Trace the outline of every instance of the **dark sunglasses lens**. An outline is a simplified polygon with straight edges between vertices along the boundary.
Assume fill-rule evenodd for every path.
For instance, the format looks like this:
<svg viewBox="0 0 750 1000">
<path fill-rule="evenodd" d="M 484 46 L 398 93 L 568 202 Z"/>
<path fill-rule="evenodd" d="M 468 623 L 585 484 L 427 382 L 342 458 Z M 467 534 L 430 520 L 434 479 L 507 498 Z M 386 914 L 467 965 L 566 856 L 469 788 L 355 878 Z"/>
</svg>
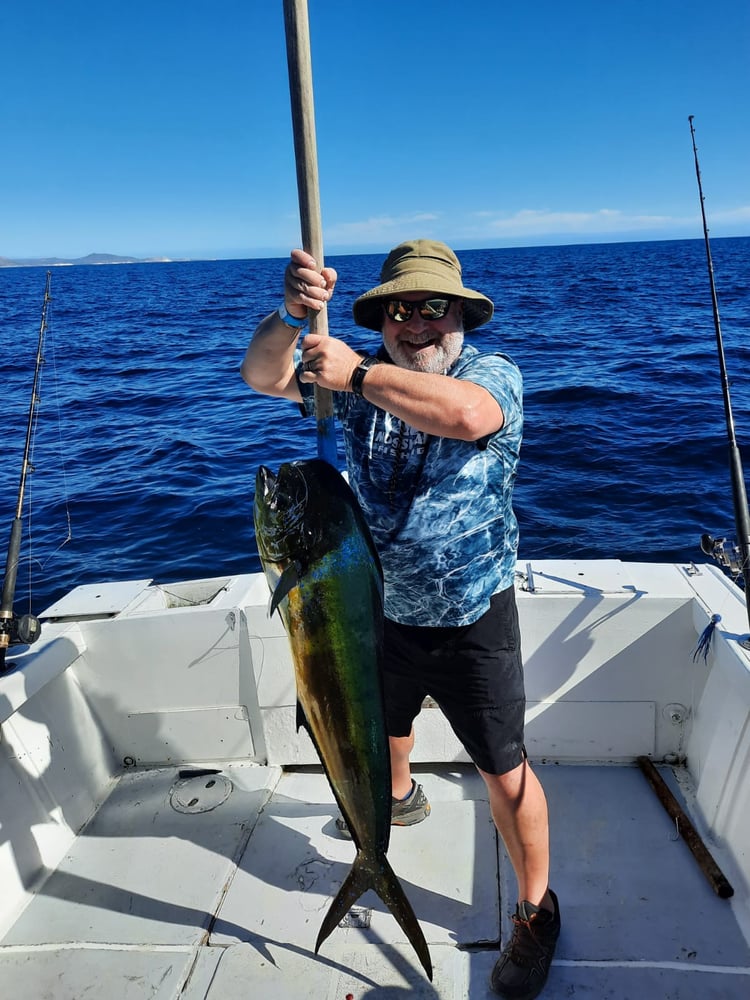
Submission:
<svg viewBox="0 0 750 1000">
<path fill-rule="evenodd" d="M 395 322 L 400 323 L 406 322 L 411 318 L 414 309 L 415 303 L 407 302 L 399 300 L 390 300 L 386 302 L 386 311 L 389 318 Z"/>
<path fill-rule="evenodd" d="M 451 300 L 442 298 L 434 298 L 416 302 L 397 300 L 390 300 L 385 303 L 386 312 L 390 319 L 398 323 L 408 322 L 411 318 L 415 308 L 419 311 L 420 316 L 427 321 L 442 319 L 449 311 Z"/>
<path fill-rule="evenodd" d="M 426 300 L 420 304 L 420 315 L 426 320 L 435 320 L 443 318 L 450 308 L 450 299 L 436 298 Z"/>
</svg>

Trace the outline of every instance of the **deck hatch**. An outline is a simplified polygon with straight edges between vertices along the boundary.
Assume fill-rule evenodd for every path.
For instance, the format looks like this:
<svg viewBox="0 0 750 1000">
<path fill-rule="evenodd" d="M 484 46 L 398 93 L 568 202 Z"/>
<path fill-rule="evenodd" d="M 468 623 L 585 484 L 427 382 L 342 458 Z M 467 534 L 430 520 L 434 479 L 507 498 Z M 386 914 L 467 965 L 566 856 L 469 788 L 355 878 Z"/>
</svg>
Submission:
<svg viewBox="0 0 750 1000">
<path fill-rule="evenodd" d="M 224 803 L 230 795 L 233 789 L 233 785 L 230 779 L 222 774 L 215 773 L 211 774 L 201 774 L 180 779 L 172 787 L 170 791 L 170 803 L 173 809 L 181 813 L 202 813 L 212 811 Z"/>
</svg>

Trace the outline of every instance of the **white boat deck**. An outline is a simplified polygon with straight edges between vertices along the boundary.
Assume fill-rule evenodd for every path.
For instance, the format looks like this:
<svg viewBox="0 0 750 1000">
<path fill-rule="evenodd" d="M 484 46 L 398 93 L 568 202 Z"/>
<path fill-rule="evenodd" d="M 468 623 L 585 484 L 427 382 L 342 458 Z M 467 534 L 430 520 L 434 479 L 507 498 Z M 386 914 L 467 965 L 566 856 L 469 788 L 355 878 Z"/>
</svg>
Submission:
<svg viewBox="0 0 750 1000">
<path fill-rule="evenodd" d="M 491 821 L 484 788 L 438 709 L 427 702 L 416 723 L 415 762 L 433 812 L 424 824 L 394 831 L 388 855 L 424 930 L 435 969 L 431 984 L 395 920 L 371 892 L 314 955 L 321 920 L 354 858 L 354 845 L 336 836 L 334 800 L 308 739 L 294 727 L 296 694 L 287 640 L 277 616 L 268 619 L 266 580 L 252 575 L 158 586 L 142 580 L 87 586 L 69 594 L 48 611 L 39 643 L 13 656 L 18 666 L 0 678 L 0 998 L 16 1000 L 241 1000 L 479 1000 L 490 997 L 488 976 L 511 927 L 516 885 Z M 750 655 L 741 641 L 748 630 L 744 595 L 712 567 L 610 562 L 535 562 L 521 567 L 517 588 L 527 686 L 526 744 L 547 792 L 551 812 L 552 884 L 561 901 L 562 932 L 544 998 L 611 1000 L 748 1000 L 750 991 Z M 730 901 L 718 897 L 635 761 L 641 756 L 686 767 L 659 766 L 736 892 Z M 715 613 L 721 616 L 707 659 L 694 657 L 695 643 Z"/>
<path fill-rule="evenodd" d="M 324 776 L 314 769 L 284 772 L 274 767 L 231 764 L 216 773 L 182 779 L 180 768 L 128 770 L 0 943 L 1 996 L 21 1000 L 240 1000 L 435 998 L 457 1000 L 491 997 L 487 982 L 516 899 L 512 873 L 494 833 L 482 782 L 471 768 L 461 765 L 434 767 L 417 773 L 433 806 L 429 820 L 411 829 L 394 829 L 389 854 L 425 932 L 435 968 L 431 985 L 394 919 L 372 893 L 362 898 L 346 928 L 338 928 L 315 956 L 314 943 L 329 900 L 350 867 L 355 847 L 335 835 L 333 799 Z M 554 887 L 561 901 L 562 933 L 544 998 L 744 1000 L 750 995 L 750 948 L 736 920 L 733 902 L 717 897 L 639 769 L 633 766 L 538 765 L 550 805 Z M 661 770 L 677 792 L 681 788 L 670 769 Z M 18 851 L 34 840 L 19 836 Z"/>
</svg>

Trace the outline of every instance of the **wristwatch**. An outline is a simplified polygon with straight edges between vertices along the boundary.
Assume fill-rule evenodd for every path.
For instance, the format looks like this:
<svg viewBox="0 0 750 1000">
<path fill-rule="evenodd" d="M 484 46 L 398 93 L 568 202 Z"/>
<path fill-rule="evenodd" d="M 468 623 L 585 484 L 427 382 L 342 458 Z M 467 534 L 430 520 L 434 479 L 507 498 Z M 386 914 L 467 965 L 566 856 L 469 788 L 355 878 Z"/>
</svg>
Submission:
<svg viewBox="0 0 750 1000">
<path fill-rule="evenodd" d="M 356 395 L 362 397 L 363 393 L 362 389 L 364 380 L 367 373 L 372 366 L 381 363 L 379 358 L 374 356 L 366 355 L 361 360 L 353 372 L 351 383 L 351 390 Z"/>
<path fill-rule="evenodd" d="M 307 315 L 301 318 L 293 315 L 289 313 L 284 302 L 283 301 L 276 311 L 283 324 L 292 329 L 298 330 L 304 327 L 308 321 Z"/>
</svg>

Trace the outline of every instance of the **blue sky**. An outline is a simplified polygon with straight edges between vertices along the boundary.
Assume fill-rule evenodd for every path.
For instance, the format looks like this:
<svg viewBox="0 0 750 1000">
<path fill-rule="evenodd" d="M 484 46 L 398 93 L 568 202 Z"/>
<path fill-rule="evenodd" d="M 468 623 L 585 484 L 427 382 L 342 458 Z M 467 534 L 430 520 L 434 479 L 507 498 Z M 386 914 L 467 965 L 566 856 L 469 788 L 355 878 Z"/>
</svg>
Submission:
<svg viewBox="0 0 750 1000">
<path fill-rule="evenodd" d="M 688 117 L 694 115 L 711 236 L 750 235 L 750 0 L 512 0 L 309 0 L 324 243 L 327 254 L 386 250 L 405 237 L 439 237 L 459 248 L 701 237 Z M 81 256 L 91 252 L 174 257 L 281 256 L 300 239 L 285 46 L 282 0 L 63 0 L 18 0 L 3 4 L 0 14 L 0 257 Z"/>
</svg>

